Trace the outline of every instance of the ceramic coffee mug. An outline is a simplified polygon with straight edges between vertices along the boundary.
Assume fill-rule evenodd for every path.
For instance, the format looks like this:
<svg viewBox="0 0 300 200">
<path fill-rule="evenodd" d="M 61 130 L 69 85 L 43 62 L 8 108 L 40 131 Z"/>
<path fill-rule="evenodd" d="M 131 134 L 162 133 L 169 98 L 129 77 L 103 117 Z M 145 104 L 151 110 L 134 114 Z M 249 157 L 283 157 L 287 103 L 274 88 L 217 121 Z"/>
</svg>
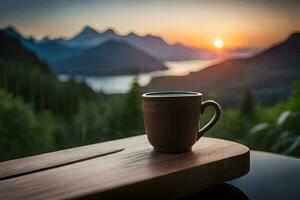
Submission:
<svg viewBox="0 0 300 200">
<path fill-rule="evenodd" d="M 146 93 L 142 95 L 143 99 L 143 110 L 146 133 L 149 141 L 156 151 L 165 152 L 185 152 L 190 151 L 194 143 L 209 129 L 216 123 L 220 115 L 220 108 L 219 104 L 211 100 L 201 102 L 202 94 L 197 92 L 187 92 L 175 91 L 169 92 L 156 92 Z M 200 116 L 208 106 L 212 106 L 215 110 L 214 115 L 210 121 L 205 126 L 199 130 L 199 124 Z"/>
</svg>

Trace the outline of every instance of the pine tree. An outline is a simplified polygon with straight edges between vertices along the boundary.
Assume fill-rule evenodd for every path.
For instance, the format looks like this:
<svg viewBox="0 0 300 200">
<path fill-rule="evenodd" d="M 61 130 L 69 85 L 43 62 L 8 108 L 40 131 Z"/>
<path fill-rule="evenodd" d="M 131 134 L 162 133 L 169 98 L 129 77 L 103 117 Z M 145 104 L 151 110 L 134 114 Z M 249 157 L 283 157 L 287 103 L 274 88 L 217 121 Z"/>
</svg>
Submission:
<svg viewBox="0 0 300 200">
<path fill-rule="evenodd" d="M 240 112 L 242 116 L 243 117 L 247 119 L 251 119 L 253 118 L 254 110 L 254 105 L 252 96 L 251 92 L 249 88 L 245 89 L 245 91 L 241 101 L 240 110 Z"/>
</svg>

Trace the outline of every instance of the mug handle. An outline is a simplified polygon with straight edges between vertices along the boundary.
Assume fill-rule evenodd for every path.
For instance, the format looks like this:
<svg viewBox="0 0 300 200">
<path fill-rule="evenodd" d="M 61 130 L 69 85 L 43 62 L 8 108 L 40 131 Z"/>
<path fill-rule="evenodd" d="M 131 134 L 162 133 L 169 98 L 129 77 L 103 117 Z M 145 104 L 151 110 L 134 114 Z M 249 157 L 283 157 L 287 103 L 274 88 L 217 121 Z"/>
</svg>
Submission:
<svg viewBox="0 0 300 200">
<path fill-rule="evenodd" d="M 213 106 L 215 110 L 214 115 L 210 121 L 203 127 L 199 130 L 197 136 L 197 140 L 199 140 L 204 134 L 205 133 L 212 127 L 213 127 L 218 120 L 220 116 L 221 109 L 220 105 L 216 102 L 211 100 L 208 100 L 201 103 L 201 114 L 203 114 L 207 106 Z"/>
</svg>

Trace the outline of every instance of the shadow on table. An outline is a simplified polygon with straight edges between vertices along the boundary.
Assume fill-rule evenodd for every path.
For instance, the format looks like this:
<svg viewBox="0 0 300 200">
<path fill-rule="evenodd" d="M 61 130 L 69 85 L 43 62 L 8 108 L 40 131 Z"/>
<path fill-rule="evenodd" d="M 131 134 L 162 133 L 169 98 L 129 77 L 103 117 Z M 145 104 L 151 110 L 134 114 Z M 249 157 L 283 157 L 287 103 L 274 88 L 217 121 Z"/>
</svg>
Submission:
<svg viewBox="0 0 300 200">
<path fill-rule="evenodd" d="M 249 198 L 240 190 L 234 186 L 226 183 L 224 183 L 207 189 L 201 192 L 190 195 L 181 199 L 181 200 L 185 200 L 208 199 L 217 199 L 228 200 L 226 199 L 233 200 L 248 200 Z"/>
</svg>

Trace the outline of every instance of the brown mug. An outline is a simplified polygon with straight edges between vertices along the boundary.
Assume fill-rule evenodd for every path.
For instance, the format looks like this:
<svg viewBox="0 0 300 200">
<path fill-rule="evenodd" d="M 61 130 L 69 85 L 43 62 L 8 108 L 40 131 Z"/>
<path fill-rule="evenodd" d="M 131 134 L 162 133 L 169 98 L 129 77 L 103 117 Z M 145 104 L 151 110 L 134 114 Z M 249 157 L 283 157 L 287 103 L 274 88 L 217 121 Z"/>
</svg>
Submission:
<svg viewBox="0 0 300 200">
<path fill-rule="evenodd" d="M 216 123 L 219 118 L 221 108 L 215 101 L 209 100 L 202 102 L 201 99 L 203 94 L 196 92 L 166 91 L 168 92 L 152 92 L 143 94 L 143 110 L 146 133 L 149 141 L 156 151 L 165 152 L 185 152 L 190 151 L 194 143 Z M 205 126 L 199 130 L 199 126 L 200 114 L 202 114 L 207 106 L 212 106 L 215 110 L 214 115 L 210 121 Z"/>
</svg>

